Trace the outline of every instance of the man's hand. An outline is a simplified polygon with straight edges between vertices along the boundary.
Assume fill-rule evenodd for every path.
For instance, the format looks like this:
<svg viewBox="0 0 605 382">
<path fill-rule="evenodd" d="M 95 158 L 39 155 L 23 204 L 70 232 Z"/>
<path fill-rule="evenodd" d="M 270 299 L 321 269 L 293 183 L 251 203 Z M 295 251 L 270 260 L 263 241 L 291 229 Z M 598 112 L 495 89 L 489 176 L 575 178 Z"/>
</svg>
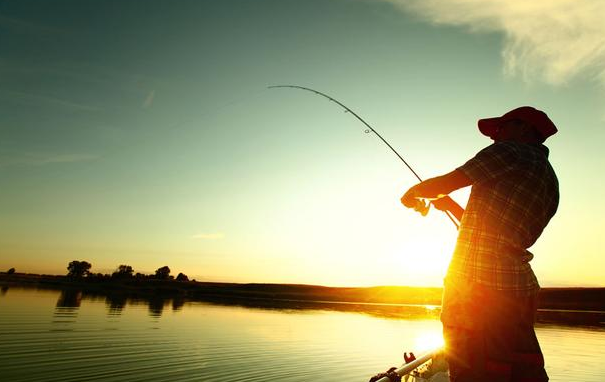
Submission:
<svg viewBox="0 0 605 382">
<path fill-rule="evenodd" d="M 473 182 L 461 171 L 455 170 L 444 175 L 429 179 L 417 184 L 409 189 L 401 198 L 401 203 L 408 208 L 412 208 L 424 214 L 428 213 L 428 208 L 421 199 L 427 199 L 433 201 L 437 199 L 445 199 L 447 194 L 462 187 L 470 186 Z M 438 202 L 434 205 L 440 209 L 449 211 L 460 221 L 465 210 L 448 197 L 444 202 Z"/>
<path fill-rule="evenodd" d="M 412 186 L 401 198 L 401 202 L 405 207 L 410 208 L 415 208 L 419 202 L 418 198 L 420 195 L 417 190 L 417 186 Z"/>
<path fill-rule="evenodd" d="M 430 206 L 430 205 L 424 202 L 421 198 L 416 186 L 411 188 L 401 197 L 401 201 L 403 205 L 409 208 L 412 208 L 423 216 L 427 216 Z"/>
</svg>

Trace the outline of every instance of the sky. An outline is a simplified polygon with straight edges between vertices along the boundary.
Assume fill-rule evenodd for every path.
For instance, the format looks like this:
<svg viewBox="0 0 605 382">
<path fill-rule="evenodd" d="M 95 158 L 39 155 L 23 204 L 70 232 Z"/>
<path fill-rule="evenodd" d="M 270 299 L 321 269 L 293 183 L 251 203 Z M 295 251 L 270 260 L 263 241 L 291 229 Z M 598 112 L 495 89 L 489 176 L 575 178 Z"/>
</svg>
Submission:
<svg viewBox="0 0 605 382">
<path fill-rule="evenodd" d="M 424 217 L 401 206 L 399 198 L 416 180 L 391 151 L 351 115 L 318 95 L 294 89 L 267 89 L 269 85 L 290 84 L 310 87 L 331 95 L 355 111 L 381 133 L 423 178 L 441 175 L 461 165 L 492 142 L 477 131 L 477 119 L 498 116 L 517 106 L 531 105 L 545 111 L 560 129 L 548 142 L 550 160 L 559 177 L 561 198 L 558 212 L 531 251 L 536 255 L 531 264 L 542 286 L 605 286 L 605 234 L 604 167 L 605 115 L 605 3 L 601 0 L 498 1 L 494 0 L 326 0 L 82 1 L 0 0 L 0 268 L 33 273 L 64 274 L 70 260 L 89 260 L 93 272 L 111 273 L 120 264 L 132 265 L 136 272 L 151 273 L 163 265 L 201 281 L 296 283 L 336 286 L 404 285 L 440 286 L 456 241 L 456 229 L 439 210 Z M 469 189 L 454 192 L 453 198 L 465 206 Z"/>
</svg>

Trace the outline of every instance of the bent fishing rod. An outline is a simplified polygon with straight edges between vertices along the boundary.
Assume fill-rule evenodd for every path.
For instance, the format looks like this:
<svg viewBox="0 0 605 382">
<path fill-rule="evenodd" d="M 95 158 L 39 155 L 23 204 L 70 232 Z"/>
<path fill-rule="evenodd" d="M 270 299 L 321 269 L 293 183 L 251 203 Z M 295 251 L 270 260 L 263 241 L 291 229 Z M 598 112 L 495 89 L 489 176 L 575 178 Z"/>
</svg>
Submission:
<svg viewBox="0 0 605 382">
<path fill-rule="evenodd" d="M 423 181 L 419 175 L 416 172 L 404 159 L 379 133 L 362 118 L 359 115 L 342 103 L 329 95 L 313 89 L 301 86 L 293 85 L 273 85 L 268 87 L 269 89 L 280 88 L 290 88 L 299 89 L 311 92 L 321 96 L 339 105 L 347 112 L 353 115 L 367 127 L 366 133 L 373 132 L 382 142 L 388 146 L 391 150 L 404 164 L 413 174 L 417 178 L 419 182 Z M 445 210 L 444 212 L 456 227 L 458 230 L 459 225 L 449 211 Z M 414 208 L 424 216 L 428 213 L 428 204 L 426 208 Z"/>
</svg>

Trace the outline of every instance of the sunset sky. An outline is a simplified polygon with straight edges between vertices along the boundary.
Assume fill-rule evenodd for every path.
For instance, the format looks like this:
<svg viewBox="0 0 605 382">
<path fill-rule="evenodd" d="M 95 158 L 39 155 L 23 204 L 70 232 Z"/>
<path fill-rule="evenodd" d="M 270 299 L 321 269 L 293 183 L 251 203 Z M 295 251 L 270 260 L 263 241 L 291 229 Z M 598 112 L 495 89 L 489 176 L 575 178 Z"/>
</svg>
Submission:
<svg viewBox="0 0 605 382">
<path fill-rule="evenodd" d="M 455 243 L 456 229 L 440 211 L 431 211 L 426 218 L 401 206 L 399 198 L 416 180 L 393 153 L 354 118 L 320 96 L 294 89 L 267 89 L 268 85 L 291 84 L 311 87 L 333 96 L 362 116 L 392 144 L 423 178 L 439 175 L 459 166 L 492 141 L 477 132 L 477 118 L 498 116 L 515 107 L 529 104 L 545 111 L 560 129 L 548 142 L 551 162 L 559 177 L 561 194 L 559 211 L 531 251 L 536 255 L 532 265 L 542 286 L 605 286 L 605 179 L 605 2 L 598 0 L 403 0 L 356 0 L 50 1 L 9 0 L 0 3 L 0 271 L 13 267 L 22 272 L 64 274 L 69 260 L 91 261 L 93 272 L 111 272 L 120 264 L 132 265 L 136 272 L 150 273 L 164 265 L 202 281 L 305 283 L 338 286 L 401 285 L 440 286 Z M 464 205 L 469 194 L 467 189 L 452 196 Z"/>
</svg>

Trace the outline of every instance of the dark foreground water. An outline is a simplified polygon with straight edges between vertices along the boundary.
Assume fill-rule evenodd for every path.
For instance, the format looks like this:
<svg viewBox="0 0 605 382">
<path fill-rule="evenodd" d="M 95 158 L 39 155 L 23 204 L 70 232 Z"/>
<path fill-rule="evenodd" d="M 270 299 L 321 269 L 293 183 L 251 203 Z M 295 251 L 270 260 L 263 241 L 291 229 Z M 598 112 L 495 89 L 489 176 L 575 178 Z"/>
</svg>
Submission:
<svg viewBox="0 0 605 382">
<path fill-rule="evenodd" d="M 83 297 L 80 293 L 11 288 L 3 290 L 0 296 L 0 380 L 7 381 L 342 381 L 367 381 L 372 374 L 402 362 L 401 352 L 413 350 L 419 352 L 435 345 L 440 339 L 441 325 L 431 307 L 410 308 L 409 314 L 385 315 L 327 310 L 287 308 L 255 308 L 173 300 L 134 301 L 119 297 Z M 597 327 L 538 325 L 537 333 L 544 352 L 551 381 L 605 382 L 605 329 Z"/>
</svg>

